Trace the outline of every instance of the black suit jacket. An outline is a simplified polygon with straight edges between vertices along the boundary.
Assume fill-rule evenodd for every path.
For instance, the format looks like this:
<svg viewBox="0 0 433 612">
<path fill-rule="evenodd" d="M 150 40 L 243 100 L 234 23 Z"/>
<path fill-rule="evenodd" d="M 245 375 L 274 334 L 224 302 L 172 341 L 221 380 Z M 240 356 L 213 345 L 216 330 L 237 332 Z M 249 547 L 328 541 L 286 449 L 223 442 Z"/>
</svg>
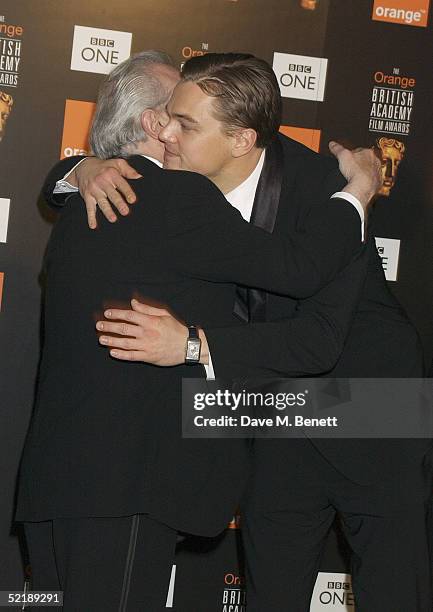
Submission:
<svg viewBox="0 0 433 612">
<path fill-rule="evenodd" d="M 400 377 L 423 376 L 423 367 L 421 349 L 417 334 L 400 305 L 389 291 L 374 241 L 374 219 L 369 219 L 366 253 L 361 262 L 352 261 L 337 277 L 336 271 L 356 238 L 350 231 L 359 231 L 359 218 L 353 207 L 346 203 L 340 208 L 330 209 L 327 199 L 345 184 L 334 159 L 318 155 L 293 140 L 281 136 L 267 149 L 264 167 L 253 210 L 252 220 L 275 236 L 298 236 L 313 231 L 317 241 L 318 228 L 322 228 L 316 251 L 320 256 L 318 264 L 323 274 L 335 279 L 324 288 L 307 299 L 300 300 L 273 293 L 253 292 L 249 297 L 249 317 L 245 317 L 245 305 L 236 297 L 234 313 L 243 318 L 234 326 L 205 326 L 216 374 L 223 377 L 286 376 L 324 375 L 346 377 Z M 379 477 L 378 465 L 383 466 L 395 457 L 394 449 L 401 456 L 401 446 L 393 441 L 335 441 L 317 440 L 317 444 L 329 460 L 354 479 L 364 482 Z M 52 194 L 54 184 L 77 162 L 76 158 L 62 161 L 50 173 L 44 187 L 46 198 L 54 205 L 58 203 Z"/>
<path fill-rule="evenodd" d="M 16 520 L 38 520 L 60 517 L 131 515 L 141 511 L 182 531 L 213 536 L 225 527 L 240 497 L 247 472 L 247 444 L 241 440 L 187 440 L 181 438 L 180 399 L 182 377 L 203 377 L 202 366 L 167 368 L 112 360 L 97 342 L 94 324 L 106 306 L 127 305 L 132 296 L 170 306 L 182 319 L 193 321 L 207 328 L 229 328 L 239 323 L 234 315 L 235 281 L 254 287 L 300 296 L 316 294 L 322 284 L 320 309 L 311 314 L 311 320 L 319 316 L 328 321 L 327 332 L 337 338 L 346 334 L 355 304 L 365 278 L 367 258 L 365 249 L 359 242 L 359 216 L 344 201 L 326 201 L 305 221 L 308 231 L 278 237 L 244 222 L 238 212 L 227 204 L 219 190 L 205 178 L 193 173 L 163 171 L 143 157 L 132 161 L 144 177 L 134 183 L 139 202 L 131 208 L 131 214 L 113 225 L 101 218 L 98 231 L 88 230 L 83 200 L 77 195 L 70 199 L 52 233 L 46 256 L 47 280 L 44 345 L 35 410 L 23 453 Z M 327 265 L 320 265 L 327 242 L 343 227 L 345 238 Z M 339 301 L 328 294 L 329 278 L 337 274 L 347 293 L 347 299 Z"/>
<path fill-rule="evenodd" d="M 368 219 L 366 251 L 368 259 L 363 286 L 358 285 L 358 294 L 351 292 L 347 280 L 357 273 L 354 267 L 348 266 L 345 279 L 340 273 L 326 288 L 311 298 L 300 300 L 263 292 L 257 314 L 254 295 L 249 325 L 227 329 L 207 327 L 206 332 L 216 375 L 245 374 L 249 376 L 299 376 L 308 375 L 342 377 L 386 377 L 393 378 L 422 377 L 424 373 L 422 350 L 418 335 L 403 309 L 388 288 L 374 239 L 374 216 Z M 266 173 L 266 161 L 264 166 L 265 182 L 255 201 L 253 213 L 260 211 L 260 223 L 268 226 L 275 235 L 284 235 L 306 231 L 308 221 L 326 197 L 342 188 L 341 176 L 332 171 L 335 165 L 334 160 L 317 155 L 296 142 L 281 137 L 268 159 L 280 158 L 279 172 Z M 364 484 L 398 474 L 397 465 L 418 460 L 430 447 L 430 440 L 334 439 L 315 439 L 311 440 L 330 463 L 351 479 Z M 332 312 L 338 320 L 337 305 L 346 302 L 353 309 L 350 324 L 344 327 L 344 334 L 329 334 L 325 320 Z M 340 248 L 339 241 L 345 238 L 341 235 L 328 244 L 328 252 L 324 254 L 323 265 L 334 256 L 333 250 Z M 256 440 L 272 454 L 273 445 L 282 441 Z M 278 198 L 277 204 L 266 202 L 266 192 Z"/>
<path fill-rule="evenodd" d="M 245 318 L 245 306 L 236 298 L 233 309 L 239 325 L 230 329 L 206 327 L 206 333 L 211 345 L 217 376 L 228 377 L 251 375 L 298 376 L 328 372 L 334 367 L 341 354 L 363 287 L 358 273 L 366 277 L 369 258 L 365 257 L 362 263 L 354 264 L 353 256 L 360 252 L 360 217 L 351 205 L 338 199 L 329 200 L 330 196 L 347 184 L 339 171 L 335 159 L 317 155 L 301 145 L 283 136 L 278 139 L 266 152 L 265 164 L 254 206 L 252 221 L 269 233 L 300 242 L 302 251 L 297 253 L 299 265 L 295 299 L 282 298 L 277 293 L 267 294 L 254 292 L 249 305 L 253 315 Z M 43 188 L 43 195 L 48 203 L 59 211 L 71 196 L 53 194 L 56 183 L 83 158 L 77 156 L 65 159 L 55 165 L 46 178 Z M 277 268 L 276 261 L 266 261 L 259 256 L 257 264 L 267 268 L 269 273 Z M 140 172 L 142 158 L 137 157 L 127 160 Z M 331 288 L 318 292 L 338 275 Z M 258 324 L 245 326 L 250 322 L 266 321 L 266 325 Z M 301 237 L 309 241 L 307 254 Z M 205 250 L 200 257 L 212 257 L 212 253 Z M 227 210 L 227 223 L 233 218 L 233 213 Z M 301 304 L 296 297 L 311 297 Z M 189 254 L 195 259 L 196 252 L 190 249 Z M 368 249 L 375 255 L 370 242 Z M 204 261 L 205 268 L 212 262 Z"/>
<path fill-rule="evenodd" d="M 264 304 L 259 315 L 251 313 L 249 327 L 241 326 L 231 330 L 205 328 L 216 373 L 225 373 L 228 366 L 231 372 L 278 376 L 301 376 L 307 374 L 325 374 L 343 377 L 392 377 L 421 376 L 423 371 L 421 350 L 418 336 L 404 311 L 388 288 L 374 240 L 374 219 L 369 218 L 366 247 L 368 254 L 365 282 L 360 288 L 359 299 L 355 303 L 342 276 L 336 277 L 327 289 L 306 300 L 299 300 L 270 293 L 263 294 Z M 270 174 L 254 204 L 253 217 L 261 210 L 261 225 L 267 224 L 274 236 L 294 235 L 307 231 L 311 218 L 316 216 L 326 198 L 341 189 L 345 182 L 337 171 L 335 160 L 318 155 L 305 147 L 285 137 L 281 137 L 272 157 L 280 157 L 280 172 Z M 334 301 L 334 306 L 348 299 L 353 309 L 353 319 L 344 336 L 329 336 L 328 347 L 321 343 L 319 351 L 315 350 L 316 339 L 323 336 L 324 319 L 320 316 L 312 326 L 312 319 L 304 327 L 302 323 L 312 310 L 322 314 L 321 299 Z M 327 268 L 346 239 L 344 225 L 336 221 L 337 231 L 333 241 L 329 243 L 330 233 L 324 228 L 327 242 L 322 251 L 321 265 Z M 267 203 L 265 195 L 270 192 L 278 198 L 276 203 Z M 347 203 L 348 209 L 355 210 Z M 279 182 L 279 190 L 274 187 Z"/>
</svg>

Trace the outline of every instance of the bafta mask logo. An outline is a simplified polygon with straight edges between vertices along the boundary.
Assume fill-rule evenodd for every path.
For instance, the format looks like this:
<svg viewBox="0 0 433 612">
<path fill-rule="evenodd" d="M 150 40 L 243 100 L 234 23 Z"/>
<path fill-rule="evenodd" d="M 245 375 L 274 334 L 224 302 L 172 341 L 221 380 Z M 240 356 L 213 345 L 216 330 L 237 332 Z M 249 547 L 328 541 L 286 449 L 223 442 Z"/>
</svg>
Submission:
<svg viewBox="0 0 433 612">
<path fill-rule="evenodd" d="M 301 7 L 308 10 L 315 10 L 317 6 L 318 2 L 318 0 L 300 0 Z"/>
<path fill-rule="evenodd" d="M 4 92 L 0 91 L 0 142 L 3 138 L 7 121 L 11 112 L 13 104 L 13 99 L 11 95 Z"/>
<path fill-rule="evenodd" d="M 382 159 L 382 169 L 383 185 L 379 193 L 384 196 L 388 196 L 396 181 L 397 171 L 399 165 L 404 156 L 405 146 L 401 141 L 393 138 L 381 137 L 377 142 L 378 147 L 380 148 Z"/>
</svg>

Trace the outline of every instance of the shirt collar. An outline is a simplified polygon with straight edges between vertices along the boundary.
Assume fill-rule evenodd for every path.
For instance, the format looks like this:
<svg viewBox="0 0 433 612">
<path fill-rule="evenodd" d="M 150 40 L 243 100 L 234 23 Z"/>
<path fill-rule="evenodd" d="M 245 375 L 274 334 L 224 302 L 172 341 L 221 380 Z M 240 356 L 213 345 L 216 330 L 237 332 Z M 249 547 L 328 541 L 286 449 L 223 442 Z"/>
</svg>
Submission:
<svg viewBox="0 0 433 612">
<path fill-rule="evenodd" d="M 163 163 L 158 160 L 150 156 L 146 155 L 139 154 L 143 157 L 145 157 L 145 158 L 159 166 L 161 168 L 163 167 Z"/>
<path fill-rule="evenodd" d="M 265 158 L 265 151 L 264 149 L 254 170 L 242 183 L 225 195 L 226 199 L 234 206 L 239 209 L 244 219 L 249 220 L 257 187 L 263 167 Z"/>
</svg>

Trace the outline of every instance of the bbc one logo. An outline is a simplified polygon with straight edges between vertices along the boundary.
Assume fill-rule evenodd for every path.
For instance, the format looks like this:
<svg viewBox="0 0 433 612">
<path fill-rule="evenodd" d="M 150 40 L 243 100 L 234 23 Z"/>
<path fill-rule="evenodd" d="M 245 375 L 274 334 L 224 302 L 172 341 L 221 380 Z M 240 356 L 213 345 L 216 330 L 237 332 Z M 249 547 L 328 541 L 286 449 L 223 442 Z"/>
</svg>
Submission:
<svg viewBox="0 0 433 612">
<path fill-rule="evenodd" d="M 274 52 L 273 69 L 276 75 L 279 85 L 282 97 L 319 101 L 323 101 L 324 97 L 328 60 L 325 58 L 321 58 Z"/>
<path fill-rule="evenodd" d="M 374 20 L 419 27 L 427 27 L 430 0 L 375 0 L 373 9 L 372 19 Z"/>
<path fill-rule="evenodd" d="M 344 612 L 355 612 L 355 602 L 351 582 L 351 576 L 343 573 L 333 573 L 319 572 L 316 581 L 311 601 L 310 612 L 320 612 L 332 610 Z"/>
<path fill-rule="evenodd" d="M 76 25 L 74 29 L 74 35 L 71 60 L 71 70 L 83 71 L 88 72 L 106 74 L 110 73 L 113 68 L 130 56 L 131 45 L 132 41 L 132 33 L 85 27 Z"/>
</svg>

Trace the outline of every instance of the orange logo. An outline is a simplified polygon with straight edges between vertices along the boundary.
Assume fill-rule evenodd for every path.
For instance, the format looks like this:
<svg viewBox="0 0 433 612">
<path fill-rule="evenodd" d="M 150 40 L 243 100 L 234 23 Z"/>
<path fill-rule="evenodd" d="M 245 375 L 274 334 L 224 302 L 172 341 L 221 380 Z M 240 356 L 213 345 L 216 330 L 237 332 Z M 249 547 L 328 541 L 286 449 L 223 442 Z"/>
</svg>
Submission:
<svg viewBox="0 0 433 612">
<path fill-rule="evenodd" d="M 430 0 L 374 0 L 372 19 L 374 20 L 413 26 L 422 27 L 427 27 Z"/>
<path fill-rule="evenodd" d="M 302 128 L 290 126 L 280 126 L 280 132 L 285 135 L 292 139 L 297 141 L 311 149 L 316 152 L 319 152 L 321 132 L 321 130 L 316 129 Z"/>
<path fill-rule="evenodd" d="M 244 586 L 245 584 L 245 580 L 244 576 L 241 576 L 234 573 L 226 573 L 224 577 L 224 583 L 229 586 Z"/>
<path fill-rule="evenodd" d="M 22 26 L 10 25 L 8 25 L 4 23 L 0 23 L 0 34 L 4 34 L 10 38 L 14 38 L 17 36 L 22 36 L 24 29 Z"/>
<path fill-rule="evenodd" d="M 1 311 L 2 297 L 3 289 L 4 277 L 4 273 L 0 272 L 0 309 Z"/>
<path fill-rule="evenodd" d="M 60 158 L 70 157 L 76 155 L 85 155 L 89 153 L 89 149 L 88 136 L 91 122 L 95 108 L 95 103 L 75 100 L 66 100 L 62 141 Z"/>
<path fill-rule="evenodd" d="M 188 46 L 183 47 L 182 50 L 182 57 L 186 59 L 189 59 L 193 57 L 202 56 L 208 53 L 207 46 L 209 45 L 205 44 L 202 46 L 206 47 L 199 50 L 195 50 Z"/>
</svg>

